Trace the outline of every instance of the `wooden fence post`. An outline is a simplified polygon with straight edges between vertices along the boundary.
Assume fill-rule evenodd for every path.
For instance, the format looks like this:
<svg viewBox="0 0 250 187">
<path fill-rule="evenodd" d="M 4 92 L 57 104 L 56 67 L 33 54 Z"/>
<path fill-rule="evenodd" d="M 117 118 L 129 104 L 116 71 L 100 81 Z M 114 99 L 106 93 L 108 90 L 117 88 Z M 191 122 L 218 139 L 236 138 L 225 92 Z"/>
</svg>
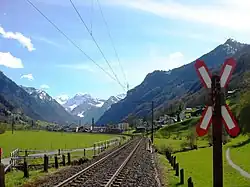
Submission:
<svg viewBox="0 0 250 187">
<path fill-rule="evenodd" d="M 58 162 L 58 158 L 56 154 L 54 158 L 55 158 L 55 168 L 58 169 L 59 167 Z"/>
<path fill-rule="evenodd" d="M 176 163 L 176 167 L 175 168 L 176 172 L 175 176 L 179 176 L 179 163 Z"/>
<path fill-rule="evenodd" d="M 96 144 L 94 144 L 93 150 L 94 154 L 93 152 L 94 155 L 93 156 L 97 155 L 96 154 Z"/>
<path fill-rule="evenodd" d="M 170 163 L 173 168 L 173 156 L 171 156 Z"/>
<path fill-rule="evenodd" d="M 180 172 L 180 184 L 184 184 L 184 169 L 181 169 Z"/>
<path fill-rule="evenodd" d="M 65 155 L 62 155 L 62 160 L 63 166 L 66 166 L 65 159 Z"/>
<path fill-rule="evenodd" d="M 173 161 L 173 168 L 175 171 L 176 163 L 176 156 L 174 156 Z"/>
<path fill-rule="evenodd" d="M 84 148 L 84 157 L 86 157 L 86 150 Z"/>
<path fill-rule="evenodd" d="M 192 180 L 192 178 L 190 176 L 187 181 L 188 183 L 188 187 L 193 187 L 194 186 Z"/>
<path fill-rule="evenodd" d="M 60 155 L 60 149 L 58 149 L 58 155 Z"/>
<path fill-rule="evenodd" d="M 169 158 L 168 155 L 169 157 L 169 152 L 167 150 L 165 154 L 167 159 L 169 159 Z"/>
<path fill-rule="evenodd" d="M 4 166 L 1 162 L 0 165 L 0 185 L 1 187 L 5 187 L 5 177 Z"/>
<path fill-rule="evenodd" d="M 29 178 L 28 165 L 25 157 L 23 165 L 24 178 Z"/>
<path fill-rule="evenodd" d="M 48 157 L 45 153 L 44 158 L 44 172 L 48 172 Z"/>
<path fill-rule="evenodd" d="M 66 164 L 70 165 L 71 164 L 71 160 L 70 153 L 67 153 L 68 159 L 68 163 Z"/>
</svg>

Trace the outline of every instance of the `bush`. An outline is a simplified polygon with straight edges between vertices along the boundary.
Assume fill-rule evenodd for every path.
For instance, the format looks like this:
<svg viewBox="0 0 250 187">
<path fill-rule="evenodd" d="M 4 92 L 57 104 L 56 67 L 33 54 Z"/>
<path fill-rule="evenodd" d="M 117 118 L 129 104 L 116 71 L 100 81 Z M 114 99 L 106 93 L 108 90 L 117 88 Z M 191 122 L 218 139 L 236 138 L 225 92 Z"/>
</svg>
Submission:
<svg viewBox="0 0 250 187">
<path fill-rule="evenodd" d="M 1 123 L 0 126 L 0 134 L 4 134 L 7 128 L 7 124 L 3 123 Z"/>
<path fill-rule="evenodd" d="M 185 139 L 181 144 L 180 146 L 182 150 L 187 149 L 185 148 L 190 147 L 189 141 L 188 143 Z"/>
<path fill-rule="evenodd" d="M 158 151 L 161 153 L 164 153 L 164 155 L 167 151 L 171 153 L 173 152 L 173 147 L 170 145 L 161 144 L 159 147 Z"/>
<path fill-rule="evenodd" d="M 222 137 L 222 141 L 224 145 L 228 143 L 229 142 L 231 142 L 231 140 L 229 136 L 225 134 L 223 134 Z"/>
<path fill-rule="evenodd" d="M 193 132 L 195 131 L 191 131 L 187 136 L 186 139 L 187 137 L 188 143 L 190 148 L 193 149 L 194 149 L 196 145 L 197 148 L 196 143 L 196 139 L 197 137 L 195 133 Z"/>
</svg>

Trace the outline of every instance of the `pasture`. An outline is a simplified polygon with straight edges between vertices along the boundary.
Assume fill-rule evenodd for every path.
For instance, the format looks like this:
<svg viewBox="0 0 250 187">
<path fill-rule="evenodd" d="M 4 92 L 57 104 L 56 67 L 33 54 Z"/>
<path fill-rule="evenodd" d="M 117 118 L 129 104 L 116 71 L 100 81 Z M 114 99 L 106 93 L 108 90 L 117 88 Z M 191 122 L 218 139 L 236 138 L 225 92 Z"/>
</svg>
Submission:
<svg viewBox="0 0 250 187">
<path fill-rule="evenodd" d="M 0 147 L 3 148 L 3 157 L 9 157 L 11 151 L 17 148 L 24 149 L 48 150 L 65 149 L 81 148 L 90 147 L 96 142 L 111 139 L 118 135 L 97 134 L 85 133 L 64 133 L 58 132 L 36 131 L 14 131 L 14 134 L 11 133 L 11 131 L 7 131 L 3 134 L 0 134 Z"/>
<path fill-rule="evenodd" d="M 159 161 L 161 163 L 162 169 L 164 174 L 163 179 L 167 185 L 165 186 L 187 186 L 187 182 L 188 177 L 192 177 L 195 186 L 199 186 L 208 187 L 212 186 L 212 147 L 208 147 L 208 138 L 206 135 L 204 138 L 198 138 L 196 143 L 199 150 L 192 150 L 184 152 L 179 152 L 175 154 L 177 161 L 180 165 L 180 169 L 183 168 L 185 177 L 185 184 L 183 185 L 178 184 L 179 182 L 179 178 L 175 176 L 175 171 L 174 171 L 164 155 L 158 155 Z M 241 135 L 231 139 L 227 144 L 223 146 L 223 158 L 224 180 L 224 187 L 243 187 L 250 186 L 250 179 L 244 177 L 236 170 L 229 165 L 226 159 L 226 152 L 227 148 L 230 148 L 230 156 L 233 162 L 249 173 L 250 173 L 250 162 L 249 158 L 250 148 L 250 140 L 248 136 Z M 193 124 L 195 120 L 190 120 L 191 124 L 186 122 L 185 124 L 181 123 L 171 125 L 171 126 L 160 129 L 155 136 L 160 138 L 155 138 L 155 145 L 160 152 L 164 152 L 169 147 L 174 151 L 180 151 L 183 147 L 181 146 L 183 142 L 187 141 L 185 137 L 187 135 L 193 130 Z M 207 146 L 206 148 L 199 148 L 199 147 Z M 171 136 L 168 136 L 170 132 Z"/>
</svg>

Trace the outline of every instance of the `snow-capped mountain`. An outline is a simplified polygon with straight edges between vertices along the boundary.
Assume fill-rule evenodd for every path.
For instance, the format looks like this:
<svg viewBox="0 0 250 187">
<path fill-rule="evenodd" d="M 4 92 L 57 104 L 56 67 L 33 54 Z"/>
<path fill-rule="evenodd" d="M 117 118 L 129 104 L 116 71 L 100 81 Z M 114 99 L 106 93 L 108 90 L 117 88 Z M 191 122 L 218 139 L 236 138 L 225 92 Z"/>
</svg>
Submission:
<svg viewBox="0 0 250 187">
<path fill-rule="evenodd" d="M 96 99 L 92 97 L 90 96 L 92 95 L 81 93 L 77 93 L 73 98 L 69 98 L 64 104 L 62 104 L 64 108 L 68 111 L 69 111 L 74 114 L 77 115 L 78 112 L 75 112 L 80 110 L 80 112 L 87 110 L 89 107 L 94 106 L 101 107 L 104 101 L 102 100 Z M 82 109 L 79 109 L 79 105 L 80 107 Z"/>
<path fill-rule="evenodd" d="M 120 94 L 115 97 L 119 100 L 120 100 L 124 99 L 126 96 L 126 94 Z"/>
<path fill-rule="evenodd" d="M 45 91 L 40 89 L 36 89 L 32 87 L 27 87 L 21 86 L 24 90 L 32 96 L 43 101 L 47 101 L 51 102 L 53 99 L 52 97 L 48 95 Z"/>
<path fill-rule="evenodd" d="M 74 115 L 82 118 L 82 123 L 90 123 L 92 118 L 96 118 L 94 119 L 97 120 L 104 114 L 104 112 L 110 108 L 112 104 L 116 103 L 125 98 L 126 94 L 120 94 L 116 96 L 112 96 L 107 100 L 97 98 L 93 98 L 90 94 L 82 93 L 77 93 L 74 97 L 70 98 L 63 97 L 61 96 L 56 97 L 58 102 L 59 103 L 69 112 Z"/>
<path fill-rule="evenodd" d="M 55 97 L 55 99 L 58 103 L 62 105 L 66 103 L 69 99 L 69 96 L 65 94 L 63 95 L 62 95 Z"/>
<path fill-rule="evenodd" d="M 46 120 L 49 121 L 64 123 L 67 121 L 73 121 L 77 118 L 76 117 L 67 112 L 64 107 L 63 107 L 54 99 L 47 93 L 44 90 L 32 88 L 33 87 L 28 87 L 20 86 L 23 90 L 27 92 L 33 99 L 35 99 L 33 103 L 27 103 L 30 105 L 34 107 L 35 105 L 35 111 L 39 111 L 42 113 L 41 117 Z"/>
</svg>

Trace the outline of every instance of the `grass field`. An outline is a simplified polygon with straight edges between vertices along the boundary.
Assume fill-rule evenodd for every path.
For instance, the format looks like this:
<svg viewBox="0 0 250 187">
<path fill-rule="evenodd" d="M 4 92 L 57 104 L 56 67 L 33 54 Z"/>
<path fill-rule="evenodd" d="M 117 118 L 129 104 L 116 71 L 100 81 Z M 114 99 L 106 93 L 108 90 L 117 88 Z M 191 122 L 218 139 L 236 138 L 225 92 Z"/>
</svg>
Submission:
<svg viewBox="0 0 250 187">
<path fill-rule="evenodd" d="M 14 171 L 10 173 L 7 173 L 5 177 L 5 183 L 6 187 L 12 187 L 23 186 L 21 185 L 29 181 L 30 182 L 31 182 L 38 178 L 38 176 L 41 177 L 47 175 L 49 175 L 57 170 L 53 169 L 50 169 L 48 173 L 41 172 L 40 170 L 34 171 L 30 171 L 29 174 L 29 178 L 23 178 L 23 172 L 21 171 Z"/>
<path fill-rule="evenodd" d="M 223 165 L 224 173 L 224 187 L 250 187 L 250 179 L 245 178 L 241 176 L 239 172 L 230 166 L 227 162 L 225 156 L 226 149 L 230 147 L 230 155 L 233 162 L 248 172 L 250 172 L 250 142 L 249 137 L 241 135 L 234 139 L 233 139 L 224 146 L 223 147 L 224 161 Z M 177 162 L 180 164 L 180 168 L 183 168 L 185 172 L 185 181 L 190 177 L 192 177 L 195 186 L 209 187 L 212 186 L 212 147 L 211 147 L 194 150 L 186 152 L 181 152 L 174 154 L 177 158 Z M 181 123 L 172 125 L 164 128 L 157 132 L 161 138 L 155 138 L 155 144 L 158 149 L 163 149 L 164 147 L 171 146 L 175 150 L 181 149 L 181 144 L 185 139 L 180 140 L 172 138 L 177 136 L 176 135 L 178 131 L 182 133 L 182 137 L 192 130 L 193 130 L 194 121 L 193 119 L 188 122 L 192 122 L 184 125 Z M 166 185 L 171 187 L 174 186 L 187 186 L 187 182 L 185 185 L 179 185 L 179 178 L 174 176 L 175 173 L 172 169 L 170 165 L 164 155 L 158 155 L 159 160 L 164 168 L 165 177 L 163 175 Z M 199 138 L 197 142 L 198 147 L 201 146 L 208 145 L 208 140 L 205 138 Z M 166 131 L 170 132 L 172 136 L 163 136 L 167 134 Z"/>
<path fill-rule="evenodd" d="M 250 173 L 250 138 L 249 140 L 246 136 L 244 137 L 242 136 L 238 138 L 231 144 L 229 144 L 230 150 L 230 156 L 232 161 L 243 169 L 249 173 Z"/>
<path fill-rule="evenodd" d="M 66 147 L 67 149 L 81 147 L 81 148 L 93 146 L 93 143 L 105 140 L 112 139 L 118 136 L 118 135 L 93 134 L 83 133 L 79 134 L 67 133 L 58 133 L 41 131 L 37 132 L 33 131 L 17 131 L 12 135 L 10 131 L 5 134 L 0 135 L 0 147 L 4 147 L 5 153 L 9 150 L 15 149 L 16 147 L 26 149 L 24 148 L 46 150 L 51 149 L 56 149 L 61 147 L 64 148 L 65 142 L 67 142 Z M 27 179 L 23 178 L 23 171 L 15 171 L 11 172 L 6 175 L 6 187 L 13 187 L 22 186 L 24 183 L 31 182 L 39 177 L 47 175 L 40 170 L 35 171 L 29 171 L 30 177 L 31 178 Z M 71 155 L 71 160 L 84 157 L 83 152 L 72 152 Z M 32 160 L 28 160 L 28 164 L 43 164 L 43 158 Z M 91 159 L 93 155 L 93 150 L 88 150 L 90 151 L 86 151 L 86 157 Z M 51 172 L 57 171 L 51 167 L 48 174 L 53 173 Z M 54 163 L 54 158 L 52 157 L 49 161 L 49 163 Z M 128 137 L 122 141 L 124 144 L 128 138 Z M 116 145 L 112 145 L 107 149 L 110 149 Z M 53 144 L 50 143 L 53 142 Z"/>
<path fill-rule="evenodd" d="M 179 167 L 184 169 L 185 181 L 189 178 L 187 177 L 192 177 L 195 186 L 209 187 L 212 186 L 212 148 L 206 148 L 202 149 L 199 149 L 195 151 L 186 152 L 182 153 L 176 153 L 177 161 L 180 165 L 181 166 Z M 223 165 L 224 173 L 224 186 L 227 187 L 246 187 L 250 186 L 250 180 L 243 177 L 234 169 L 229 165 L 225 159 L 225 155 L 224 157 L 224 161 Z M 168 176 L 167 178 L 168 186 L 185 186 L 188 184 L 187 183 L 183 185 L 178 185 L 179 181 L 179 178 L 174 176 L 174 171 L 169 168 L 171 168 L 164 156 L 161 156 L 161 163 L 165 165 L 165 170 L 168 171 Z"/>
<path fill-rule="evenodd" d="M 109 139 L 114 138 L 115 135 L 98 134 L 80 133 L 67 133 L 39 131 L 15 131 L 13 135 L 10 130 L 0 135 L 0 147 L 3 148 L 3 157 L 9 157 L 11 151 L 17 148 L 26 149 L 49 150 L 64 149 L 81 148 L 88 147 L 92 146 L 94 142 L 101 141 Z"/>
</svg>

